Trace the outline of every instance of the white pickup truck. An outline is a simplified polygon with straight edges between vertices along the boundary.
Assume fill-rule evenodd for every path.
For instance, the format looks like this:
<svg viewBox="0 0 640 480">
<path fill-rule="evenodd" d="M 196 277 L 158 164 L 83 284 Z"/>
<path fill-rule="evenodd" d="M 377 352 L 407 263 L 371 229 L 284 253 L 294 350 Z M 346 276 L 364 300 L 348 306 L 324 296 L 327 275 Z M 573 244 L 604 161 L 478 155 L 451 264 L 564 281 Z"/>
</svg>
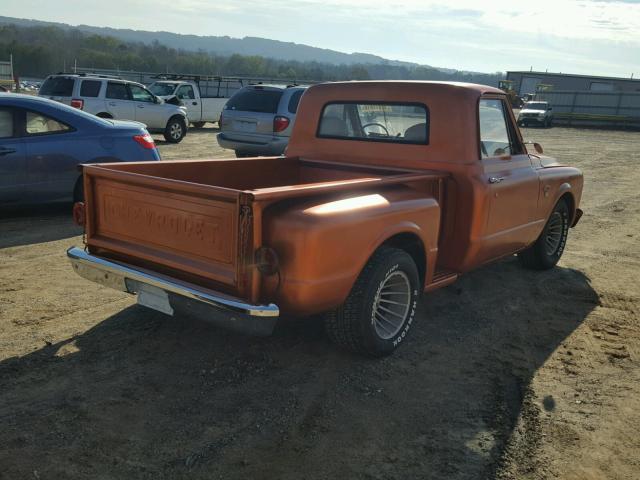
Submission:
<svg viewBox="0 0 640 480">
<path fill-rule="evenodd" d="M 228 99 L 226 96 L 206 96 L 201 90 L 196 82 L 192 81 L 170 80 L 159 80 L 150 84 L 148 88 L 152 93 L 170 103 L 174 97 L 187 108 L 187 116 L 189 120 L 195 127 L 200 128 L 207 122 L 218 122 L 224 106 Z"/>
</svg>

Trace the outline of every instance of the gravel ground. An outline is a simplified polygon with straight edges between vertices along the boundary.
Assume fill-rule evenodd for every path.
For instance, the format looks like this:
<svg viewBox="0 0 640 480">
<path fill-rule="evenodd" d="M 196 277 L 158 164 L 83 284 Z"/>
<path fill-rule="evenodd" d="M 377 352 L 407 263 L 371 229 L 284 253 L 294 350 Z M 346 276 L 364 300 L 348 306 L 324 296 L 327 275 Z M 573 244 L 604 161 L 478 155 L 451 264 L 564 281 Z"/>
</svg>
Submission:
<svg viewBox="0 0 640 480">
<path fill-rule="evenodd" d="M 272 338 L 251 338 L 228 333 L 191 319 L 172 318 L 138 307 L 128 295 L 100 288 L 74 275 L 65 258 L 64 249 L 81 243 L 80 231 L 71 223 L 68 206 L 10 212 L 0 220 L 0 479 L 243 479 L 247 478 L 308 479 L 640 479 L 640 207 L 638 153 L 640 133 L 555 128 L 523 130 L 526 138 L 541 142 L 548 153 L 583 169 L 586 179 L 582 206 L 586 215 L 572 232 L 559 268 L 546 272 L 524 271 L 514 257 L 464 276 L 456 284 L 423 297 L 412 337 L 391 359 L 371 360 L 335 351 L 314 319 L 282 325 Z M 225 157 L 231 153 L 218 149 L 212 129 L 192 130 L 180 145 L 159 144 L 164 159 Z"/>
</svg>

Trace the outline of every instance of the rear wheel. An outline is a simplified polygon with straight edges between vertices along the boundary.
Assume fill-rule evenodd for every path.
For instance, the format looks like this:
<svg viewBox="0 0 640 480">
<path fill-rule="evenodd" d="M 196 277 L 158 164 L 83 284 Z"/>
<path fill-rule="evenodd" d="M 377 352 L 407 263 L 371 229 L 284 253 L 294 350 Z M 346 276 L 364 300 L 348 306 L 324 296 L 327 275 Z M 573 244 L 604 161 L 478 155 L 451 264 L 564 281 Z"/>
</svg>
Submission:
<svg viewBox="0 0 640 480">
<path fill-rule="evenodd" d="M 566 201 L 561 199 L 554 208 L 541 234 L 533 245 L 518 254 L 518 258 L 524 267 L 537 270 L 544 270 L 552 268 L 557 264 L 564 250 L 568 234 L 570 218 L 570 211 Z"/>
<path fill-rule="evenodd" d="M 164 132 L 164 137 L 167 142 L 172 143 L 180 143 L 186 134 L 186 124 L 183 118 L 179 116 L 173 116 L 168 122 Z"/>
<path fill-rule="evenodd" d="M 105 112 L 101 112 L 97 114 L 96 115 L 96 116 L 102 118 L 107 119 L 111 119 L 113 118 L 111 114 Z"/>
<path fill-rule="evenodd" d="M 360 274 L 344 304 L 325 315 L 325 328 L 330 339 L 342 348 L 355 352 L 377 357 L 391 354 L 406 338 L 414 319 L 420 285 L 418 272 L 414 260 L 404 251 L 396 248 L 382 247 L 373 255 Z"/>
</svg>

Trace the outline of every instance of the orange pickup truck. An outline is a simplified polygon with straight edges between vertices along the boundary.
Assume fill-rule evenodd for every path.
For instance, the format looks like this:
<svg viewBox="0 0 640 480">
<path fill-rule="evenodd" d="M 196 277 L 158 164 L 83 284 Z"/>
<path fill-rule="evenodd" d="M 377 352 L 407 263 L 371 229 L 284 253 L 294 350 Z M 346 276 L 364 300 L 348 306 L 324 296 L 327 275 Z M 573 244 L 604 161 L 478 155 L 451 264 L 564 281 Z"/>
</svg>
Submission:
<svg viewBox="0 0 640 480">
<path fill-rule="evenodd" d="M 255 334 L 270 334 L 280 316 L 298 317 L 323 313 L 328 336 L 343 348 L 374 356 L 390 354 L 404 341 L 412 325 L 419 295 L 454 282 L 461 273 L 516 253 L 525 267 L 537 269 L 553 268 L 563 252 L 569 227 L 575 226 L 582 213 L 579 207 L 583 183 L 581 172 L 544 155 L 536 143 L 528 154 L 504 91 L 473 84 L 391 81 L 330 83 L 310 87 L 301 100 L 294 130 L 285 157 L 220 160 L 176 161 L 83 165 L 85 202 L 74 206 L 74 216 L 85 227 L 85 247 L 69 249 L 68 257 L 79 276 L 138 296 L 138 303 L 171 315 L 191 311 L 229 329 Z"/>
</svg>

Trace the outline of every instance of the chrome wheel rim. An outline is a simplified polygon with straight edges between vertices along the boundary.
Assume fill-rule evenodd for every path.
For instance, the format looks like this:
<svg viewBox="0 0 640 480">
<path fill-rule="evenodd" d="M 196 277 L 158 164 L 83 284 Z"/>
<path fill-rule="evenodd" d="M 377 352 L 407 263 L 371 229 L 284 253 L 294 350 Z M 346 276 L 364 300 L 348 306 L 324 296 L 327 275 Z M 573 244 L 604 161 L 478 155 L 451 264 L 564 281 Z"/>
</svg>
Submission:
<svg viewBox="0 0 640 480">
<path fill-rule="evenodd" d="M 377 335 L 381 338 L 387 340 L 392 338 L 398 334 L 405 322 L 409 311 L 411 296 L 411 285 L 408 277 L 403 271 L 395 271 L 387 276 L 380 286 L 375 297 L 373 308 L 373 317 L 374 325 Z"/>
<path fill-rule="evenodd" d="M 182 133 L 182 128 L 180 124 L 176 123 L 175 123 L 171 125 L 170 130 L 170 134 L 173 139 L 178 139 L 181 137 Z"/>
<path fill-rule="evenodd" d="M 556 253 L 561 243 L 564 230 L 564 223 L 562 215 L 560 212 L 553 212 L 548 222 L 545 238 L 545 248 L 546 254 L 550 256 Z"/>
</svg>

